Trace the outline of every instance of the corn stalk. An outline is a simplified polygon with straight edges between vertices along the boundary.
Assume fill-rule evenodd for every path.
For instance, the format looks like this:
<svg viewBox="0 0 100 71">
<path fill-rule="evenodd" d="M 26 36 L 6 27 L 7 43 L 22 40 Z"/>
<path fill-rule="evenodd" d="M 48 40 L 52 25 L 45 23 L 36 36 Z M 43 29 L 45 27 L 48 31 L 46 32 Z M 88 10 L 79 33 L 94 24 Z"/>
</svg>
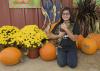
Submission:
<svg viewBox="0 0 100 71">
<path fill-rule="evenodd" d="M 97 19 L 96 12 L 95 8 L 96 10 L 96 4 L 95 0 L 80 0 L 76 3 L 78 4 L 78 9 L 76 18 L 76 22 L 80 25 L 81 34 L 82 34 L 86 37 L 87 36 L 89 32 L 94 32 L 96 28 L 96 25 L 95 24 Z"/>
</svg>

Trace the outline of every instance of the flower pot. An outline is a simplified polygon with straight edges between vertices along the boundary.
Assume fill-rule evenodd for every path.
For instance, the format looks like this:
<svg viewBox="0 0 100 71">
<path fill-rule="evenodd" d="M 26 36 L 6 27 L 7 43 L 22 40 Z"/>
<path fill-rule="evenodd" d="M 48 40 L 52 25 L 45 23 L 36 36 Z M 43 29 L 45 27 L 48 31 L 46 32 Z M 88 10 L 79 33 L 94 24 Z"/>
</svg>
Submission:
<svg viewBox="0 0 100 71">
<path fill-rule="evenodd" d="M 30 48 L 28 52 L 28 56 L 31 60 L 32 59 L 39 57 L 39 48 Z"/>
</svg>

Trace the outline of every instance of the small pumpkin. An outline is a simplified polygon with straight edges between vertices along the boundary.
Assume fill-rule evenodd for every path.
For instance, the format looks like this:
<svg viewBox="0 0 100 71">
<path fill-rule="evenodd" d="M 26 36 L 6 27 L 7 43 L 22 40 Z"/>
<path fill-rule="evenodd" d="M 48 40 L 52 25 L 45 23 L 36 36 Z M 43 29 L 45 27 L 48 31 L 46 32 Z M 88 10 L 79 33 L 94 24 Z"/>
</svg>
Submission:
<svg viewBox="0 0 100 71">
<path fill-rule="evenodd" d="M 41 59 L 48 61 L 54 60 L 56 57 L 56 47 L 51 43 L 49 42 L 45 44 L 44 45 L 40 50 L 40 55 Z"/>
<path fill-rule="evenodd" d="M 82 45 L 81 49 L 84 53 L 89 54 L 94 54 L 96 52 L 97 48 L 97 46 L 95 40 L 89 38 L 85 38 L 82 43 Z"/>
<path fill-rule="evenodd" d="M 14 47 L 9 47 L 7 48 L 6 48 L 0 52 L 0 60 L 3 64 L 8 65 L 12 65 L 17 64 L 20 60 L 22 55 L 21 54 L 20 50 Z"/>
<path fill-rule="evenodd" d="M 81 46 L 83 39 L 84 41 L 84 39 L 83 35 L 78 35 L 78 37 L 76 39 L 77 48 L 79 48 L 80 49 L 82 45 Z"/>
</svg>

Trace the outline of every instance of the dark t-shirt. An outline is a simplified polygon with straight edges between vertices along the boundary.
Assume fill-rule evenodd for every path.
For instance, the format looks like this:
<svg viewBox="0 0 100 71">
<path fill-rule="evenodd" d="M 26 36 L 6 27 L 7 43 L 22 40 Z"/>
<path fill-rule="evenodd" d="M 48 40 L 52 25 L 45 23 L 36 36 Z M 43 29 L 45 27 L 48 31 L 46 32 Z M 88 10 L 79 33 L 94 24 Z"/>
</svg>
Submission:
<svg viewBox="0 0 100 71">
<path fill-rule="evenodd" d="M 75 34 L 79 35 L 80 33 L 80 29 L 79 24 L 75 23 L 73 27 L 73 34 Z"/>
</svg>

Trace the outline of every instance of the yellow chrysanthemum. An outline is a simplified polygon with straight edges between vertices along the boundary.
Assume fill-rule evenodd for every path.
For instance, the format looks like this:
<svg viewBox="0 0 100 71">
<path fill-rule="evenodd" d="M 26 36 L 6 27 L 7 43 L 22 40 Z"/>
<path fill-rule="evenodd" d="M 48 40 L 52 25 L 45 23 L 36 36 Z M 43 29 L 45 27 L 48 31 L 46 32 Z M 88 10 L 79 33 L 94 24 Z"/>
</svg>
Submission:
<svg viewBox="0 0 100 71">
<path fill-rule="evenodd" d="M 20 30 L 17 28 L 13 26 L 4 26 L 0 28 L 0 44 L 6 45 L 10 44 L 8 45 L 14 45 L 14 44 L 18 45 L 22 45 L 23 47 L 30 48 L 31 47 L 36 48 L 40 46 L 41 45 L 41 41 L 44 39 L 47 39 L 47 37 L 45 33 L 46 32 L 43 32 L 40 28 L 39 30 L 38 26 L 34 25 L 28 25 L 26 26 Z"/>
<path fill-rule="evenodd" d="M 0 44 L 5 45 L 12 45 L 16 42 L 12 36 L 17 32 L 19 32 L 19 29 L 13 26 L 2 26 L 0 29 L 0 35 L 3 37 L 0 37 Z M 2 38 L 2 42 L 1 40 Z"/>
<path fill-rule="evenodd" d="M 47 37 L 45 33 L 40 29 L 39 30 L 38 26 L 34 25 L 29 25 L 25 26 L 25 27 L 21 29 L 21 32 L 25 35 L 22 35 L 22 43 L 26 48 L 30 48 L 31 47 L 36 48 L 40 46 L 41 45 L 41 41 L 44 39 L 47 39 Z"/>
</svg>

